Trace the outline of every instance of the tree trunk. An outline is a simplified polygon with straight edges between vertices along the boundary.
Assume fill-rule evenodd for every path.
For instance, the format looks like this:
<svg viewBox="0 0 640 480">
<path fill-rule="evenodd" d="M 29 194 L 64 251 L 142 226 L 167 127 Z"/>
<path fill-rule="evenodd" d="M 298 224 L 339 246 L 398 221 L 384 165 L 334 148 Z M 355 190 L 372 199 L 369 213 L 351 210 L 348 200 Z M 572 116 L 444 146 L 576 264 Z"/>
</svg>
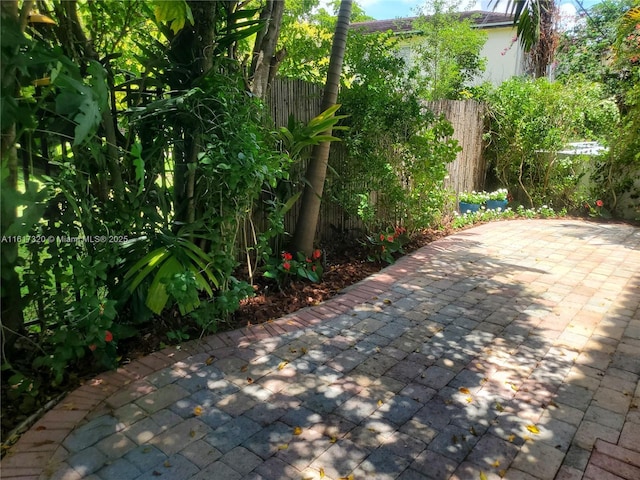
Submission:
<svg viewBox="0 0 640 480">
<path fill-rule="evenodd" d="M 304 189 L 300 210 L 294 234 L 293 244 L 294 250 L 310 255 L 312 251 L 326 176 L 330 147 L 330 142 L 323 142 L 313 148 L 305 176 L 307 182 Z M 341 0 L 325 86 L 322 105 L 322 112 L 336 104 L 340 82 L 343 60 L 346 44 L 352 5 L 352 0 Z M 331 130 L 323 134 L 331 135 Z"/>
<path fill-rule="evenodd" d="M 285 5 L 285 0 L 268 0 L 260 15 L 260 19 L 265 22 L 264 28 L 257 34 L 253 52 L 250 74 L 250 84 L 252 93 L 258 97 L 264 98 L 270 81 L 275 77 L 275 72 L 284 57 L 284 49 L 276 53 L 276 48 Z"/>
</svg>

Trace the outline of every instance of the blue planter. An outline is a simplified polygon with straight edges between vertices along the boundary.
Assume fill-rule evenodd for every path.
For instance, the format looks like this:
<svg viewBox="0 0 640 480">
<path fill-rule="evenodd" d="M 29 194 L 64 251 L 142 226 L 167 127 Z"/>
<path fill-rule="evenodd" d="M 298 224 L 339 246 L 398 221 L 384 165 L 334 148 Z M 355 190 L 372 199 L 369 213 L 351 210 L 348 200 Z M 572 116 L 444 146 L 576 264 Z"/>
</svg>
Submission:
<svg viewBox="0 0 640 480">
<path fill-rule="evenodd" d="M 475 204 L 463 202 L 459 202 L 459 210 L 461 214 L 464 214 L 468 212 L 478 212 L 481 206 L 480 204 Z"/>
<path fill-rule="evenodd" d="M 505 210 L 508 204 L 508 200 L 487 200 L 486 202 L 486 206 L 488 210 L 495 210 L 499 208 L 502 210 Z"/>
</svg>

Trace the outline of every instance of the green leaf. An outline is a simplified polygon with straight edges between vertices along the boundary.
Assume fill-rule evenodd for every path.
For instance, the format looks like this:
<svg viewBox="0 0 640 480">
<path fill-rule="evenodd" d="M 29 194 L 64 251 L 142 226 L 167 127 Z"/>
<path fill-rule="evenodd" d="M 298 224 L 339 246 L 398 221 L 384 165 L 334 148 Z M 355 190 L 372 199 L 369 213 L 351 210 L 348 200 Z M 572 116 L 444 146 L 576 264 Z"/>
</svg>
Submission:
<svg viewBox="0 0 640 480">
<path fill-rule="evenodd" d="M 157 22 L 161 23 L 165 22 L 168 23 L 174 34 L 177 34 L 184 26 L 188 19 L 192 26 L 194 22 L 192 11 L 185 0 L 156 0 L 154 3 L 154 14 Z"/>
</svg>

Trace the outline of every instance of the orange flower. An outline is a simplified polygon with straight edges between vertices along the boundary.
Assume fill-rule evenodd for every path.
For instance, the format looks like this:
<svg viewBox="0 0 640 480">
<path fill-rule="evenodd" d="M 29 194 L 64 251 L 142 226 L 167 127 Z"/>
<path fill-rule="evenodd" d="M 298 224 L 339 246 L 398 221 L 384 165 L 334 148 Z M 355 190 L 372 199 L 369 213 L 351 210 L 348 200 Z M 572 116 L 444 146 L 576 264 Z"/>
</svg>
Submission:
<svg viewBox="0 0 640 480">
<path fill-rule="evenodd" d="M 105 342 L 109 343 L 109 342 L 113 341 L 113 334 L 109 331 L 107 330 L 105 333 Z"/>
</svg>

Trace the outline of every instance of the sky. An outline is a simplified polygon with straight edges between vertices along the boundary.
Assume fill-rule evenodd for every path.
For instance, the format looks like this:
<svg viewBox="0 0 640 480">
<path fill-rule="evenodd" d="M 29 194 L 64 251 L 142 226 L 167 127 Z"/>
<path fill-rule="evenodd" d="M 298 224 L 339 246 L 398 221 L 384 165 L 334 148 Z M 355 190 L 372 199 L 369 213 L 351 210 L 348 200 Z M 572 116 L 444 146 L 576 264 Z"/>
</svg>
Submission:
<svg viewBox="0 0 640 480">
<path fill-rule="evenodd" d="M 363 8 L 368 15 L 378 20 L 415 16 L 417 8 L 424 4 L 424 0 L 357 0 L 359 5 Z M 578 10 L 576 0 L 559 0 L 563 15 L 574 15 Z M 493 10 L 493 6 L 488 6 L 489 0 L 476 0 L 469 10 Z M 582 0 L 581 2 L 587 9 L 594 5 L 599 0 Z M 500 6 L 506 6 L 506 0 L 500 2 Z"/>
</svg>

